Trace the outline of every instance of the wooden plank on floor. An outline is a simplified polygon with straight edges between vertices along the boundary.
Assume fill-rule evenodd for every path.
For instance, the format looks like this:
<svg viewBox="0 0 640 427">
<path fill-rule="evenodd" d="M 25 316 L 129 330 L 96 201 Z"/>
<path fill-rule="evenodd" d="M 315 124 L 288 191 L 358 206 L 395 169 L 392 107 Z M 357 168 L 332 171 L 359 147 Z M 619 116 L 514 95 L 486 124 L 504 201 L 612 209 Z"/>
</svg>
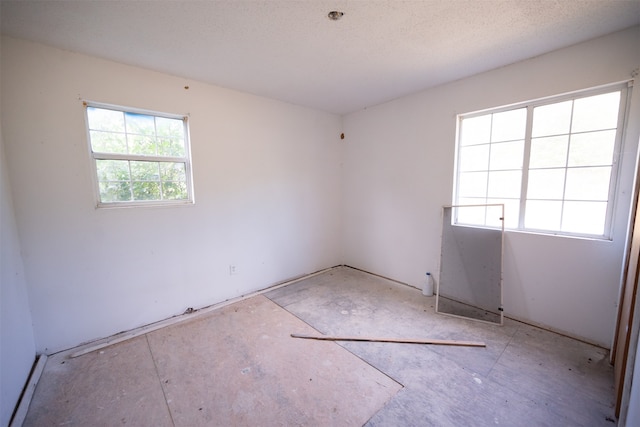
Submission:
<svg viewBox="0 0 640 427">
<path fill-rule="evenodd" d="M 368 337 L 338 336 L 323 336 L 299 334 L 292 333 L 290 337 L 297 338 L 333 341 L 353 341 L 376 342 L 398 343 L 419 344 L 441 345 L 458 346 L 486 347 L 485 342 L 451 340 L 429 339 L 392 338 Z"/>
</svg>

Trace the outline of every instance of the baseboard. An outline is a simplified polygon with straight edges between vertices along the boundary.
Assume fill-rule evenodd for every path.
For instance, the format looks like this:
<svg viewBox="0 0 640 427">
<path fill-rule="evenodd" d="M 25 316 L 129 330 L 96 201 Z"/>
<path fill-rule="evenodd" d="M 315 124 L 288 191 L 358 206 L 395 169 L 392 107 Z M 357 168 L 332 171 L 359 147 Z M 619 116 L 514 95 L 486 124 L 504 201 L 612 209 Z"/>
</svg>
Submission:
<svg viewBox="0 0 640 427">
<path fill-rule="evenodd" d="M 511 314 L 505 311 L 504 314 L 504 318 L 521 323 L 566 337 L 591 345 L 610 351 L 610 348 L 602 344 L 578 335 L 569 333 L 569 332 L 554 328 L 548 325 L 519 317 Z M 340 266 L 345 267 L 387 280 L 416 289 L 421 289 L 417 287 L 407 283 L 372 272 L 345 264 Z"/>
<path fill-rule="evenodd" d="M 46 364 L 47 357 L 44 353 L 43 355 L 38 356 L 34 364 L 34 366 L 28 379 L 15 411 L 9 425 L 11 427 L 21 427 L 23 424 L 25 419 L 38 382 Z"/>
<path fill-rule="evenodd" d="M 345 267 L 358 271 L 377 277 L 384 279 L 389 281 L 416 289 L 420 290 L 422 289 L 418 287 L 392 278 L 375 273 L 359 268 L 348 265 L 345 264 L 340 266 Z"/>
<path fill-rule="evenodd" d="M 297 282 L 326 272 L 341 266 L 334 266 L 317 271 L 313 273 L 303 275 L 296 277 L 271 285 L 266 288 L 208 306 L 188 311 L 183 314 L 178 315 L 150 324 L 111 336 L 80 345 L 76 347 L 58 352 L 66 354 L 70 357 L 73 358 L 134 338 L 159 329 L 185 321 L 194 319 L 202 315 L 229 305 Z"/>
</svg>

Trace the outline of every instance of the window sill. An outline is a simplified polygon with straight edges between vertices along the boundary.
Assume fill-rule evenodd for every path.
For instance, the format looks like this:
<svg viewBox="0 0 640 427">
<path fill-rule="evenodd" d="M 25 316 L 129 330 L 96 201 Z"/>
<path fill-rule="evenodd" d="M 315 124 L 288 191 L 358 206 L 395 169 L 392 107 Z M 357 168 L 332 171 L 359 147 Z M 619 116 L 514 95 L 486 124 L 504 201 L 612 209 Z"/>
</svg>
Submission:
<svg viewBox="0 0 640 427">
<path fill-rule="evenodd" d="M 161 208 L 180 207 L 191 206 L 195 205 L 195 201 L 191 200 L 182 200 L 178 201 L 163 201 L 133 202 L 121 202 L 103 203 L 99 203 L 95 206 L 96 210 L 106 210 L 128 208 Z"/>
</svg>

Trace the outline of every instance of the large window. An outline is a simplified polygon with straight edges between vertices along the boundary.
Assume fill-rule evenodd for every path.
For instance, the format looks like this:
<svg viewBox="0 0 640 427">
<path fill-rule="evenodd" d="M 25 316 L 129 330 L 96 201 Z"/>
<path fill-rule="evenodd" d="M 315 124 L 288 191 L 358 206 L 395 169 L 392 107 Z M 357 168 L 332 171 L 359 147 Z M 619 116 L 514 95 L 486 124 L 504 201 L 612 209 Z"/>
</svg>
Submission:
<svg viewBox="0 0 640 427">
<path fill-rule="evenodd" d="M 100 104 L 85 103 L 89 143 L 92 157 L 96 180 L 97 205 L 101 207 L 191 203 L 193 199 L 191 181 L 191 169 L 187 122 L 186 116 L 150 112 Z"/>
<path fill-rule="evenodd" d="M 505 228 L 605 238 L 610 234 L 613 205 L 628 85 L 624 84 L 510 107 L 459 116 L 454 197 L 456 205 L 479 205 L 499 203 L 505 205 Z M 497 219 L 487 213 L 487 208 L 479 206 L 473 209 L 459 210 L 454 221 L 459 224 L 486 226 L 494 226 Z"/>
</svg>

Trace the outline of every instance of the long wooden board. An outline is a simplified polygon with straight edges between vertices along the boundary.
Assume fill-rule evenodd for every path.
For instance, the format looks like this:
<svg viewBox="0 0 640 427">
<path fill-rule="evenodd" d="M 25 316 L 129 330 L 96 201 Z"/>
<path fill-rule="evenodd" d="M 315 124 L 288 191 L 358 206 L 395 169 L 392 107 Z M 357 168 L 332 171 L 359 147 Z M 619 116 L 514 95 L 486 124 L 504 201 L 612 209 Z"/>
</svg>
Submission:
<svg viewBox="0 0 640 427">
<path fill-rule="evenodd" d="M 485 342 L 449 340 L 429 339 L 388 338 L 372 337 L 360 337 L 312 335 L 298 334 L 292 333 L 290 337 L 297 338 L 333 341 L 354 341 L 377 342 L 397 343 L 420 344 L 442 345 L 459 346 L 486 347 Z"/>
</svg>

